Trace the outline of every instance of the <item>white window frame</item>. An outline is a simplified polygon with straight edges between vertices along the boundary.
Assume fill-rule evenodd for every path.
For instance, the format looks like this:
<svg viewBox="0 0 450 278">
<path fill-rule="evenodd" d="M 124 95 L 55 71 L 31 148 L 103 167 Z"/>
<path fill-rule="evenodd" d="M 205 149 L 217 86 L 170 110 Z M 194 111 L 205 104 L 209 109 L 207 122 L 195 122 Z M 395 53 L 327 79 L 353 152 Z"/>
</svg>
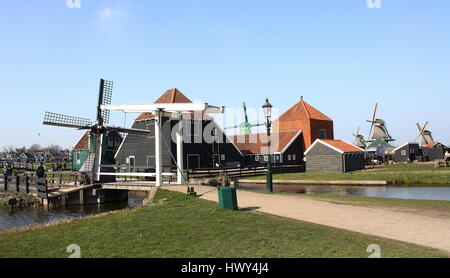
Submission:
<svg viewBox="0 0 450 278">
<path fill-rule="evenodd" d="M 258 162 L 260 161 L 260 159 L 259 155 L 256 155 L 255 157 L 255 161 Z"/>
<path fill-rule="evenodd" d="M 288 155 L 288 161 L 291 161 L 292 160 L 292 156 L 290 155 Z"/>
<path fill-rule="evenodd" d="M 76 154 L 76 160 L 77 164 L 80 164 L 81 162 L 81 155 L 80 151 L 77 151 Z"/>
<path fill-rule="evenodd" d="M 406 150 L 401 150 L 401 154 L 402 156 L 406 156 L 407 153 Z"/>
<path fill-rule="evenodd" d="M 225 154 L 221 154 L 221 161 L 225 161 L 226 159 L 226 155 Z"/>
<path fill-rule="evenodd" d="M 292 160 L 295 161 L 296 161 L 296 157 L 297 159 L 296 154 L 293 154 L 292 156 Z"/>
</svg>

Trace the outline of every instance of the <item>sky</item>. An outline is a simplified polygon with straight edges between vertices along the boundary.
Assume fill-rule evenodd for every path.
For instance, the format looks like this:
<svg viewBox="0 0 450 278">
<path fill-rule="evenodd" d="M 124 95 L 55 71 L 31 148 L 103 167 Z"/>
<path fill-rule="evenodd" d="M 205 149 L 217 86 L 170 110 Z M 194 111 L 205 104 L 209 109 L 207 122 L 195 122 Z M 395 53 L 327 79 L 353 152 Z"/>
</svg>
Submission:
<svg viewBox="0 0 450 278">
<path fill-rule="evenodd" d="M 168 89 L 176 87 L 192 100 L 225 106 L 228 113 L 218 119 L 219 124 L 227 126 L 240 122 L 238 111 L 242 102 L 246 102 L 251 112 L 250 121 L 262 121 L 257 112 L 267 96 L 280 114 L 300 100 L 301 96 L 309 103 L 334 120 L 335 138 L 353 142 L 353 134 L 359 125 L 364 136 L 369 134 L 370 125 L 364 121 L 371 117 L 375 103 L 379 102 L 379 117 L 384 119 L 398 146 L 414 140 L 418 134 L 416 123 L 429 121 L 435 140 L 450 144 L 449 104 L 450 84 L 450 0 L 380 0 L 381 8 L 370 8 L 366 0 L 175 0 L 153 1 L 129 0 L 80 0 L 80 8 L 68 5 L 66 0 L 4 0 L 0 5 L 0 115 L 2 124 L 0 146 L 21 146 L 58 144 L 68 148 L 73 147 L 82 135 L 81 131 L 42 126 L 43 115 L 47 111 L 94 119 L 100 78 L 114 81 L 113 104 L 150 103 Z M 112 112 L 111 124 L 129 126 L 137 115 Z"/>
</svg>

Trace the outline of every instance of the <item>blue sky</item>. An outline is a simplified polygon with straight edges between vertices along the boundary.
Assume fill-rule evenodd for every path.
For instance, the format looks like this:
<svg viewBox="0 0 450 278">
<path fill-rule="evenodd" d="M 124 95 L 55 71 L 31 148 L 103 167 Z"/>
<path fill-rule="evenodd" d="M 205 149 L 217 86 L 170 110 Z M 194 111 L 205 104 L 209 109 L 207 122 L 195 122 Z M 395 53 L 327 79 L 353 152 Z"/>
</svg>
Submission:
<svg viewBox="0 0 450 278">
<path fill-rule="evenodd" d="M 392 135 L 398 139 L 397 144 L 413 141 L 418 133 L 415 123 L 429 121 L 436 140 L 450 144 L 449 106 L 450 84 L 450 0 L 381 0 L 381 9 L 368 9 L 365 0 L 295 0 L 291 1 L 237 0 L 172 0 L 166 1 L 110 0 L 81 0 L 81 9 L 68 9 L 65 0 L 7 0 L 0 4 L 0 114 L 2 121 L 0 147 L 10 145 L 20 146 L 57 144 L 72 148 L 82 132 L 41 126 L 44 111 L 94 118 L 99 78 L 115 80 L 114 103 L 148 103 L 154 100 L 167 89 L 176 87 L 192 99 L 237 109 L 243 101 L 256 108 L 260 107 L 267 96 L 280 111 L 284 111 L 304 96 L 306 101 L 335 120 L 335 138 L 353 141 L 352 133 L 359 125 L 365 135 L 371 126 L 363 121 L 370 117 L 375 102 L 380 102 L 380 116 L 387 121 Z M 124 116 L 113 112 L 112 123 L 123 126 Z M 134 116 L 128 115 L 128 123 Z"/>
</svg>

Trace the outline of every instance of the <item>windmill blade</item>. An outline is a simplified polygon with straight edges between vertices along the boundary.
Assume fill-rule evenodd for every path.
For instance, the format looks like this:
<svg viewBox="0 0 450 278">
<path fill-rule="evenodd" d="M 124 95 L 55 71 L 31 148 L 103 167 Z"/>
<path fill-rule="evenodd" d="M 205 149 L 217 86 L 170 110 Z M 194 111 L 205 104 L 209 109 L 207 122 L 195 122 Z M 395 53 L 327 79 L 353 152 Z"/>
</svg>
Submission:
<svg viewBox="0 0 450 278">
<path fill-rule="evenodd" d="M 136 134 L 144 134 L 148 135 L 151 134 L 151 131 L 147 130 L 140 129 L 126 128 L 113 126 L 109 126 L 105 128 L 110 131 L 116 131 L 121 133 Z"/>
<path fill-rule="evenodd" d="M 90 129 L 93 124 L 90 119 L 82 118 L 49 112 L 46 112 L 44 117 L 44 121 L 43 123 L 44 125 L 60 127 L 68 128 L 81 129 Z"/>
<path fill-rule="evenodd" d="M 248 119 L 247 110 L 246 104 L 244 101 L 243 105 L 244 121 L 246 123 L 248 123 Z"/>
<path fill-rule="evenodd" d="M 101 110 L 101 105 L 110 105 L 112 101 L 112 96 L 113 86 L 114 82 L 101 79 L 100 82 L 99 96 L 98 100 L 97 113 L 97 122 L 101 125 L 109 123 L 110 114 L 110 110 L 104 109 L 106 110 Z"/>
<path fill-rule="evenodd" d="M 423 133 L 427 130 L 429 122 L 427 121 L 422 130 L 421 129 L 421 133 Z"/>
<path fill-rule="evenodd" d="M 267 124 L 263 123 L 249 123 L 249 127 L 255 127 L 264 126 Z"/>
<path fill-rule="evenodd" d="M 227 129 L 233 129 L 240 128 L 240 127 L 238 124 L 237 126 L 227 127 L 223 128 L 226 130 Z"/>
<path fill-rule="evenodd" d="M 373 115 L 371 122 L 371 126 L 369 134 L 369 137 L 368 137 L 370 140 L 372 132 L 374 124 L 375 124 L 375 122 L 378 110 L 378 103 L 376 103 Z"/>
<path fill-rule="evenodd" d="M 416 123 L 417 126 L 419 131 L 420 131 L 422 134 L 423 130 L 421 126 L 420 123 Z"/>
</svg>

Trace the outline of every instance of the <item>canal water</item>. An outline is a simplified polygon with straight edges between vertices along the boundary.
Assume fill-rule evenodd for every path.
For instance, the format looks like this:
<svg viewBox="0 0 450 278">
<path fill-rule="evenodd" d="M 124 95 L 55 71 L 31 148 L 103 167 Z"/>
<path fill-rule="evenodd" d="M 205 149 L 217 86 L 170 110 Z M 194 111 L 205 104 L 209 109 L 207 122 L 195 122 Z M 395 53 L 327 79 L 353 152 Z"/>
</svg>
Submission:
<svg viewBox="0 0 450 278">
<path fill-rule="evenodd" d="M 129 192 L 128 197 L 128 202 L 124 202 L 96 205 L 74 206 L 68 206 L 64 208 L 55 208 L 49 210 L 45 208 L 35 208 L 11 210 L 5 209 L 0 209 L 0 231 L 15 228 L 25 227 L 32 225 L 43 224 L 59 220 L 80 218 L 97 214 L 130 208 L 134 208 L 142 204 L 146 198 L 147 194 L 143 192 Z"/>
<path fill-rule="evenodd" d="M 341 186 L 319 185 L 274 185 L 274 191 L 277 192 L 307 194 L 324 194 L 341 195 L 356 196 L 371 197 L 390 198 L 403 199 L 426 200 L 435 200 L 450 201 L 450 187 L 438 186 L 422 186 L 418 185 L 410 186 L 391 186 L 387 187 L 383 186 Z M 265 190 L 265 185 L 261 184 L 256 185 L 240 185 L 239 189 L 258 190 Z"/>
</svg>

